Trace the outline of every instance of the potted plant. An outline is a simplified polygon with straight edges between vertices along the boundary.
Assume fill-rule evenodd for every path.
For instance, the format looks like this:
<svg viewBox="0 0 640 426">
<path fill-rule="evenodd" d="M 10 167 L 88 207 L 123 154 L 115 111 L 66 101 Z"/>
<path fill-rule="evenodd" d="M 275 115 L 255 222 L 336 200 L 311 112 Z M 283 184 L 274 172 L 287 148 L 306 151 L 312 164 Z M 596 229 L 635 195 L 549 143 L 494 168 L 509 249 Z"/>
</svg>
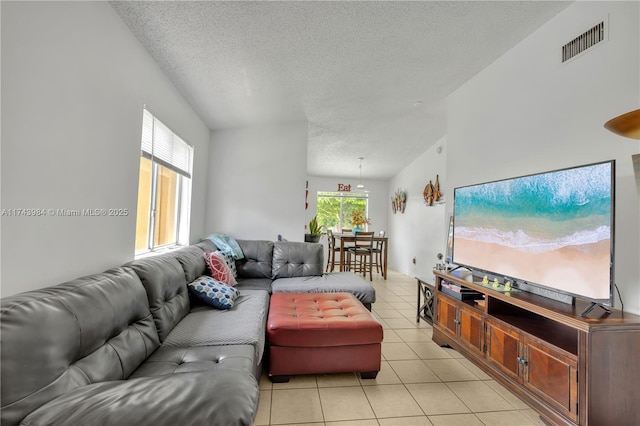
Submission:
<svg viewBox="0 0 640 426">
<path fill-rule="evenodd" d="M 318 222 L 316 214 L 309 223 L 309 233 L 305 234 L 305 242 L 310 242 L 315 243 L 319 242 L 322 233 L 321 231 L 321 227 Z"/>
<path fill-rule="evenodd" d="M 353 210 L 352 215 L 351 222 L 353 226 L 353 230 L 354 236 L 356 231 L 361 231 L 365 229 L 366 225 L 370 225 L 371 223 L 370 219 L 365 217 L 364 212 L 359 210 Z"/>
</svg>

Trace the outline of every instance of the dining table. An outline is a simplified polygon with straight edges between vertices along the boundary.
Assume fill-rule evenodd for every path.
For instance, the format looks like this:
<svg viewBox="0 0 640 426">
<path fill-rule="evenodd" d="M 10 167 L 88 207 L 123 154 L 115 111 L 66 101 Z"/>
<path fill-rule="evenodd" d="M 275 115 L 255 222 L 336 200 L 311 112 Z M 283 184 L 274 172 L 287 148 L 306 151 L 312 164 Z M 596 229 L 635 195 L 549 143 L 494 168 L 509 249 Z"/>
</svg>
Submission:
<svg viewBox="0 0 640 426">
<path fill-rule="evenodd" d="M 333 233 L 334 243 L 334 247 L 338 247 L 336 240 L 340 241 L 339 245 L 340 249 L 340 261 L 339 268 L 340 272 L 345 271 L 345 253 L 349 246 L 349 243 L 356 243 L 356 236 L 352 233 Z M 387 279 L 387 269 L 388 247 L 388 237 L 375 235 L 374 238 L 374 243 L 381 242 L 381 265 L 382 275 L 385 280 Z"/>
</svg>

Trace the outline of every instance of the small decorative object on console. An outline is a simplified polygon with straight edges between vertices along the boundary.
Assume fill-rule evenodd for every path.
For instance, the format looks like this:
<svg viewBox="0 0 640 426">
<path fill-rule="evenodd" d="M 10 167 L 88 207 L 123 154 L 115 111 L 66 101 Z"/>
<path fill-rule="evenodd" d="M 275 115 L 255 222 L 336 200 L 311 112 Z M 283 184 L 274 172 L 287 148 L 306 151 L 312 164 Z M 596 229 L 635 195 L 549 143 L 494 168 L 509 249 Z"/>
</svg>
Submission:
<svg viewBox="0 0 640 426">
<path fill-rule="evenodd" d="M 443 259 L 444 257 L 442 253 L 438 253 L 437 256 L 438 262 L 437 260 L 436 266 L 436 270 L 442 270 L 440 271 L 446 270 L 446 266 Z"/>
</svg>

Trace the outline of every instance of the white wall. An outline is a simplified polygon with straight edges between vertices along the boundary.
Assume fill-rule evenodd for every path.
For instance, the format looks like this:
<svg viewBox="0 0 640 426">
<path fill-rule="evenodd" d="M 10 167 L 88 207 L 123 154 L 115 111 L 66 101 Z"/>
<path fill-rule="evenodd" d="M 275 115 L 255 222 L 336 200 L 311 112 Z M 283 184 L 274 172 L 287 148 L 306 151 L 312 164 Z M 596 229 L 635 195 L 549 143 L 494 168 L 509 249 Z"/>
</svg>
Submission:
<svg viewBox="0 0 640 426">
<path fill-rule="evenodd" d="M 207 195 L 206 224 L 207 233 L 222 232 L 239 239 L 258 239 L 275 240 L 278 234 L 289 241 L 303 241 L 305 217 L 304 208 L 308 130 L 306 122 L 286 125 L 261 126 L 234 130 L 221 130 L 212 132 L 209 162 L 209 185 Z"/>
<path fill-rule="evenodd" d="M 2 60 L 2 180 L 1 203 L 3 209 L 33 208 L 42 209 L 123 208 L 131 212 L 125 217 L 2 217 L 2 296 L 40 288 L 119 265 L 133 259 L 142 113 L 144 103 L 170 128 L 195 147 L 191 228 L 191 241 L 197 241 L 204 233 L 204 209 L 206 193 L 206 172 L 210 131 L 188 105 L 107 2 L 1 2 Z"/>
<path fill-rule="evenodd" d="M 454 93 L 449 99 L 448 120 L 447 191 L 457 186 L 613 159 L 617 160 L 615 267 L 616 280 L 623 297 L 625 310 L 640 314 L 640 216 L 638 198 L 634 185 L 631 155 L 639 152 L 640 144 L 636 141 L 619 137 L 605 130 L 602 125 L 612 117 L 637 108 L 640 104 L 639 57 L 640 32 L 638 2 L 577 2 L 566 9 Z M 609 40 L 565 65 L 559 63 L 560 47 L 607 16 L 609 24 Z M 447 203 L 448 213 L 453 207 Z"/>
<path fill-rule="evenodd" d="M 407 200 L 405 213 L 390 214 L 389 225 L 390 235 L 395 237 L 390 243 L 389 267 L 408 275 L 424 277 L 428 282 L 433 282 L 433 275 L 432 271 L 437 261 L 437 253 L 446 253 L 446 231 L 448 227 L 448 217 L 446 211 L 447 202 L 453 200 L 444 189 L 446 182 L 446 168 L 447 146 L 446 137 L 439 141 L 390 180 L 388 188 L 388 208 L 391 212 L 390 198 L 399 188 L 407 192 Z M 424 187 L 430 182 L 434 183 L 437 175 L 439 178 L 440 186 L 444 196 L 441 203 L 435 203 L 431 206 L 427 206 L 423 196 Z M 441 153 L 436 151 L 441 147 Z M 411 262 L 416 258 L 416 263 Z"/>
</svg>

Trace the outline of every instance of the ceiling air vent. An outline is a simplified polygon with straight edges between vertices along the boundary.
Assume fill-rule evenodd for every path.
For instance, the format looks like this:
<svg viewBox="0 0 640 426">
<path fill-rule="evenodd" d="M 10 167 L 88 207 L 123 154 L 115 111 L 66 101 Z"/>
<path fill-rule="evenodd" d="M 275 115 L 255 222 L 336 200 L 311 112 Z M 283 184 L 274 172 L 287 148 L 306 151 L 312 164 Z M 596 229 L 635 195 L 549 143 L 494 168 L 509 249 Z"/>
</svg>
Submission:
<svg viewBox="0 0 640 426">
<path fill-rule="evenodd" d="M 562 48 L 562 63 L 566 62 L 571 59 L 582 53 L 606 39 L 606 29 L 605 22 L 604 20 L 566 44 Z"/>
</svg>

